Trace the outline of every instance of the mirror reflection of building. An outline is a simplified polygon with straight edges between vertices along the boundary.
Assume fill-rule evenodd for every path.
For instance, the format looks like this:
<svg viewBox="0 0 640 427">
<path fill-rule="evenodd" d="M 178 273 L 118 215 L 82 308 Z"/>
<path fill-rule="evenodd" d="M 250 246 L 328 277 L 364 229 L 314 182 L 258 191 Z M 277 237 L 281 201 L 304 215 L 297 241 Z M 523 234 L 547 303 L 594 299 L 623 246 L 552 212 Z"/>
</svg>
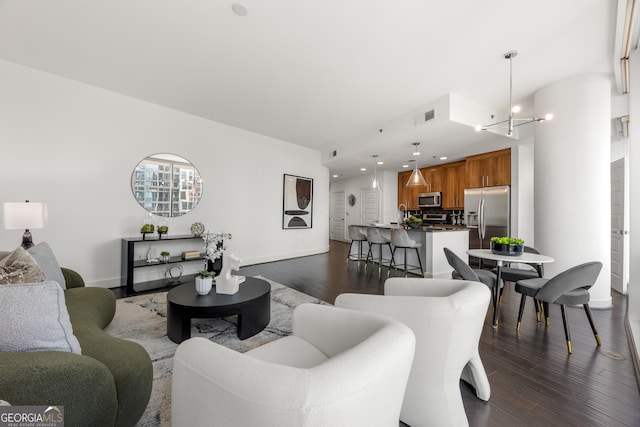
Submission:
<svg viewBox="0 0 640 427">
<path fill-rule="evenodd" d="M 203 183 L 198 170 L 188 160 L 176 155 L 165 153 L 158 153 L 150 156 L 142 160 L 133 171 L 131 184 L 134 197 L 143 208 L 153 214 L 165 217 L 173 217 L 182 215 L 188 212 L 196 206 L 202 197 Z"/>
</svg>

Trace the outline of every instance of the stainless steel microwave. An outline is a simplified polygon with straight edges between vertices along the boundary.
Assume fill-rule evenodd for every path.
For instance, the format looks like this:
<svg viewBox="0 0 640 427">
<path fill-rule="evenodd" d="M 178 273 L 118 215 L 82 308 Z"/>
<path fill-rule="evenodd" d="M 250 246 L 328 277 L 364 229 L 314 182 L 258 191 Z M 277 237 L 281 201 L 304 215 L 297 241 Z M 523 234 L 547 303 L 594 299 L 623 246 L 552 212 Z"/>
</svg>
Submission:
<svg viewBox="0 0 640 427">
<path fill-rule="evenodd" d="M 418 194 L 418 207 L 441 207 L 441 192 L 430 192 L 428 193 L 422 193 Z"/>
</svg>

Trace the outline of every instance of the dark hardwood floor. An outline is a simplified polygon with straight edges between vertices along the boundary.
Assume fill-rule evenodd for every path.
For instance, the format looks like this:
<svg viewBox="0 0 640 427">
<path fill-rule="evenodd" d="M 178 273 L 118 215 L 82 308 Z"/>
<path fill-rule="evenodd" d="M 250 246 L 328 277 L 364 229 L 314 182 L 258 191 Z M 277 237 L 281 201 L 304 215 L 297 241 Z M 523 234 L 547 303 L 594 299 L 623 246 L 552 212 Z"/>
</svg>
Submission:
<svg viewBox="0 0 640 427">
<path fill-rule="evenodd" d="M 519 299 L 511 284 L 507 284 L 501 304 L 498 330 L 491 328 L 491 310 L 487 313 L 480 345 L 480 353 L 491 384 L 491 399 L 487 402 L 478 400 L 470 386 L 460 384 L 466 411 L 471 426 L 640 426 L 640 398 L 623 322 L 626 312 L 626 297 L 613 291 L 614 308 L 610 310 L 593 310 L 594 319 L 602 341 L 602 347 L 598 349 L 582 308 L 568 308 L 574 354 L 567 353 L 559 306 L 551 306 L 551 324 L 548 328 L 542 323 L 536 323 L 533 306 L 529 300 L 520 332 L 515 331 Z M 378 278 L 376 266 L 358 270 L 355 262 L 345 263 L 349 244 L 332 241 L 329 253 L 244 267 L 239 272 L 244 275 L 260 275 L 333 304 L 337 294 L 347 292 L 382 294 L 385 276 Z"/>
</svg>

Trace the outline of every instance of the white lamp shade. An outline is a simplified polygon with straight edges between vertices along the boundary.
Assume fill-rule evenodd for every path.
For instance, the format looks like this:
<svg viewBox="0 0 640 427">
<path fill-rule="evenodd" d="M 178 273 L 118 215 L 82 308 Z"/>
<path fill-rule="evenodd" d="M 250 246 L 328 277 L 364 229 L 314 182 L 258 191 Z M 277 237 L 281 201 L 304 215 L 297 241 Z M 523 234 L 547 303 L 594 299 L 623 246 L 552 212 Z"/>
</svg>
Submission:
<svg viewBox="0 0 640 427">
<path fill-rule="evenodd" d="M 36 202 L 4 202 L 4 228 L 8 230 L 21 229 L 38 229 L 42 228 L 46 225 L 47 217 L 47 207 L 46 203 Z"/>
</svg>

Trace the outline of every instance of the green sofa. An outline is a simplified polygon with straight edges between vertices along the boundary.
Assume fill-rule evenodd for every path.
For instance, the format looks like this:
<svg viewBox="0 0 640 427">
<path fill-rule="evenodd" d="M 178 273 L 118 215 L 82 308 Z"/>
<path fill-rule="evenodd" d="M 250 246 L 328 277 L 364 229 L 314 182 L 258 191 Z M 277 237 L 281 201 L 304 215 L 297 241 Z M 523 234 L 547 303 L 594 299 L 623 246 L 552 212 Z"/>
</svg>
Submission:
<svg viewBox="0 0 640 427">
<path fill-rule="evenodd" d="M 133 426 L 140 419 L 148 404 L 152 388 L 153 372 L 151 360 L 144 348 L 136 343 L 112 337 L 103 331 L 115 315 L 115 296 L 110 289 L 86 287 L 81 276 L 73 270 L 62 268 L 66 284 L 65 299 L 74 333 L 80 343 L 82 354 L 58 351 L 0 352 L 0 398 L 14 405 L 64 405 L 65 426 Z"/>
</svg>

